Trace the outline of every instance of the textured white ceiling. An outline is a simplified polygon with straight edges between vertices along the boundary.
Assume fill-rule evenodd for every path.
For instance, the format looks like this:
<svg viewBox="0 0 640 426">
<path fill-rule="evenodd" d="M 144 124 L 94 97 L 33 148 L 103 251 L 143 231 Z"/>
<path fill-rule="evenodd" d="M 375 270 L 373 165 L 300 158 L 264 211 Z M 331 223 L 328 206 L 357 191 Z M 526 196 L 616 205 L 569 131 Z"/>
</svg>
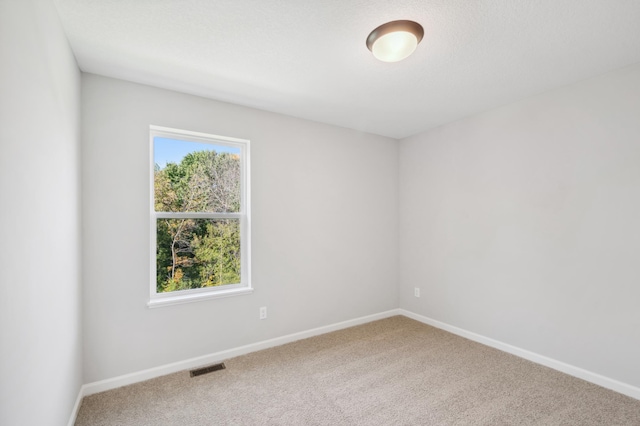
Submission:
<svg viewBox="0 0 640 426">
<path fill-rule="evenodd" d="M 138 82 L 387 136 L 399 139 L 485 110 L 640 61 L 640 0 L 222 0 L 56 0 L 60 17 L 80 67 L 84 71 Z M 422 24 L 426 35 L 414 55 L 399 63 L 379 63 L 368 51 L 364 42 L 369 32 L 382 23 L 399 19 L 412 19 Z"/>
</svg>

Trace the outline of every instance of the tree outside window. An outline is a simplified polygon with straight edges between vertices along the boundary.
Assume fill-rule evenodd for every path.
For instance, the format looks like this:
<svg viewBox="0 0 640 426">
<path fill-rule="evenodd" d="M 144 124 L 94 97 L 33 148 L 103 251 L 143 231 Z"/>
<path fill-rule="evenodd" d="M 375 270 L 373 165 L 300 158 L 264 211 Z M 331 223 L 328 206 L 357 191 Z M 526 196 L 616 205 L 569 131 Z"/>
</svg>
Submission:
<svg viewBox="0 0 640 426">
<path fill-rule="evenodd" d="M 153 163 L 153 213 L 155 224 L 155 294 L 211 288 L 233 285 L 248 285 L 248 280 L 243 280 L 246 269 L 243 256 L 247 251 L 245 235 L 248 231 L 246 178 L 248 146 L 230 139 L 152 127 Z"/>
</svg>

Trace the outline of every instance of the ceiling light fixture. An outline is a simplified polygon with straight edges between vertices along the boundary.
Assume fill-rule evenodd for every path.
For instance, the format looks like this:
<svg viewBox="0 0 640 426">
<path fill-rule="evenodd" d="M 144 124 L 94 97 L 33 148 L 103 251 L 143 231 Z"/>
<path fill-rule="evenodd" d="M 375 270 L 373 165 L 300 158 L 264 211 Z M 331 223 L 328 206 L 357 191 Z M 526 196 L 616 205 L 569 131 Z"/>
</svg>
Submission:
<svg viewBox="0 0 640 426">
<path fill-rule="evenodd" d="M 399 20 L 386 23 L 378 27 L 371 32 L 367 38 L 366 43 L 367 47 L 373 54 L 378 59 L 385 62 L 397 62 L 411 55 L 423 37 L 424 33 L 423 27 L 419 24 L 413 21 L 405 20 Z"/>
</svg>

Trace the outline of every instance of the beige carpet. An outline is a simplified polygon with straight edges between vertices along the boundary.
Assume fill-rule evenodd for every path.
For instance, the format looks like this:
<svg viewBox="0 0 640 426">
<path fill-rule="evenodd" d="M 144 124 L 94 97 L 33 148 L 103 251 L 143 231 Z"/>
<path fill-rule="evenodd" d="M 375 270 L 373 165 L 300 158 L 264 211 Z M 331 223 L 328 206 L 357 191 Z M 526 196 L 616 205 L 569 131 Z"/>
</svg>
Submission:
<svg viewBox="0 0 640 426">
<path fill-rule="evenodd" d="M 227 369 L 192 378 L 187 371 L 86 397 L 83 401 L 76 425 L 183 425 L 542 425 L 640 425 L 640 401 L 622 395 L 403 317 L 394 317 L 235 358 L 225 361 Z"/>
</svg>

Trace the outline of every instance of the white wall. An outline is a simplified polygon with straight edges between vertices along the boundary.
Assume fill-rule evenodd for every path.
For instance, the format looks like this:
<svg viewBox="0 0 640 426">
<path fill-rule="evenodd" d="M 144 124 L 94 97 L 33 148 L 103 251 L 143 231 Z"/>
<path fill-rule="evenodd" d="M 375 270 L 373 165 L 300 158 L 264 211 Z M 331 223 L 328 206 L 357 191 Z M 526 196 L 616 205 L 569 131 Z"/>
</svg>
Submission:
<svg viewBox="0 0 640 426">
<path fill-rule="evenodd" d="M 414 312 L 636 386 L 640 386 L 640 170 L 640 64 L 464 120 L 400 141 L 400 307 Z M 414 286 L 422 288 L 422 298 L 413 297 Z"/>
<path fill-rule="evenodd" d="M 80 75 L 59 23 L 56 10 L 49 1 L 2 0 L 0 6 L 0 223 L 2 223 L 0 253 L 0 425 L 61 425 L 67 423 L 82 382 L 81 308 L 79 230 L 79 128 Z"/>
<path fill-rule="evenodd" d="M 92 382 L 259 341 L 392 309 L 398 306 L 396 282 L 397 224 L 397 144 L 395 140 L 98 76 L 82 74 L 83 126 L 82 179 L 83 183 L 84 255 L 85 380 Z M 253 294 L 152 309 L 146 307 L 150 279 L 149 238 L 149 124 L 242 138 L 251 140 L 252 190 Z M 258 319 L 259 306 L 268 306 L 269 319 Z"/>
</svg>

